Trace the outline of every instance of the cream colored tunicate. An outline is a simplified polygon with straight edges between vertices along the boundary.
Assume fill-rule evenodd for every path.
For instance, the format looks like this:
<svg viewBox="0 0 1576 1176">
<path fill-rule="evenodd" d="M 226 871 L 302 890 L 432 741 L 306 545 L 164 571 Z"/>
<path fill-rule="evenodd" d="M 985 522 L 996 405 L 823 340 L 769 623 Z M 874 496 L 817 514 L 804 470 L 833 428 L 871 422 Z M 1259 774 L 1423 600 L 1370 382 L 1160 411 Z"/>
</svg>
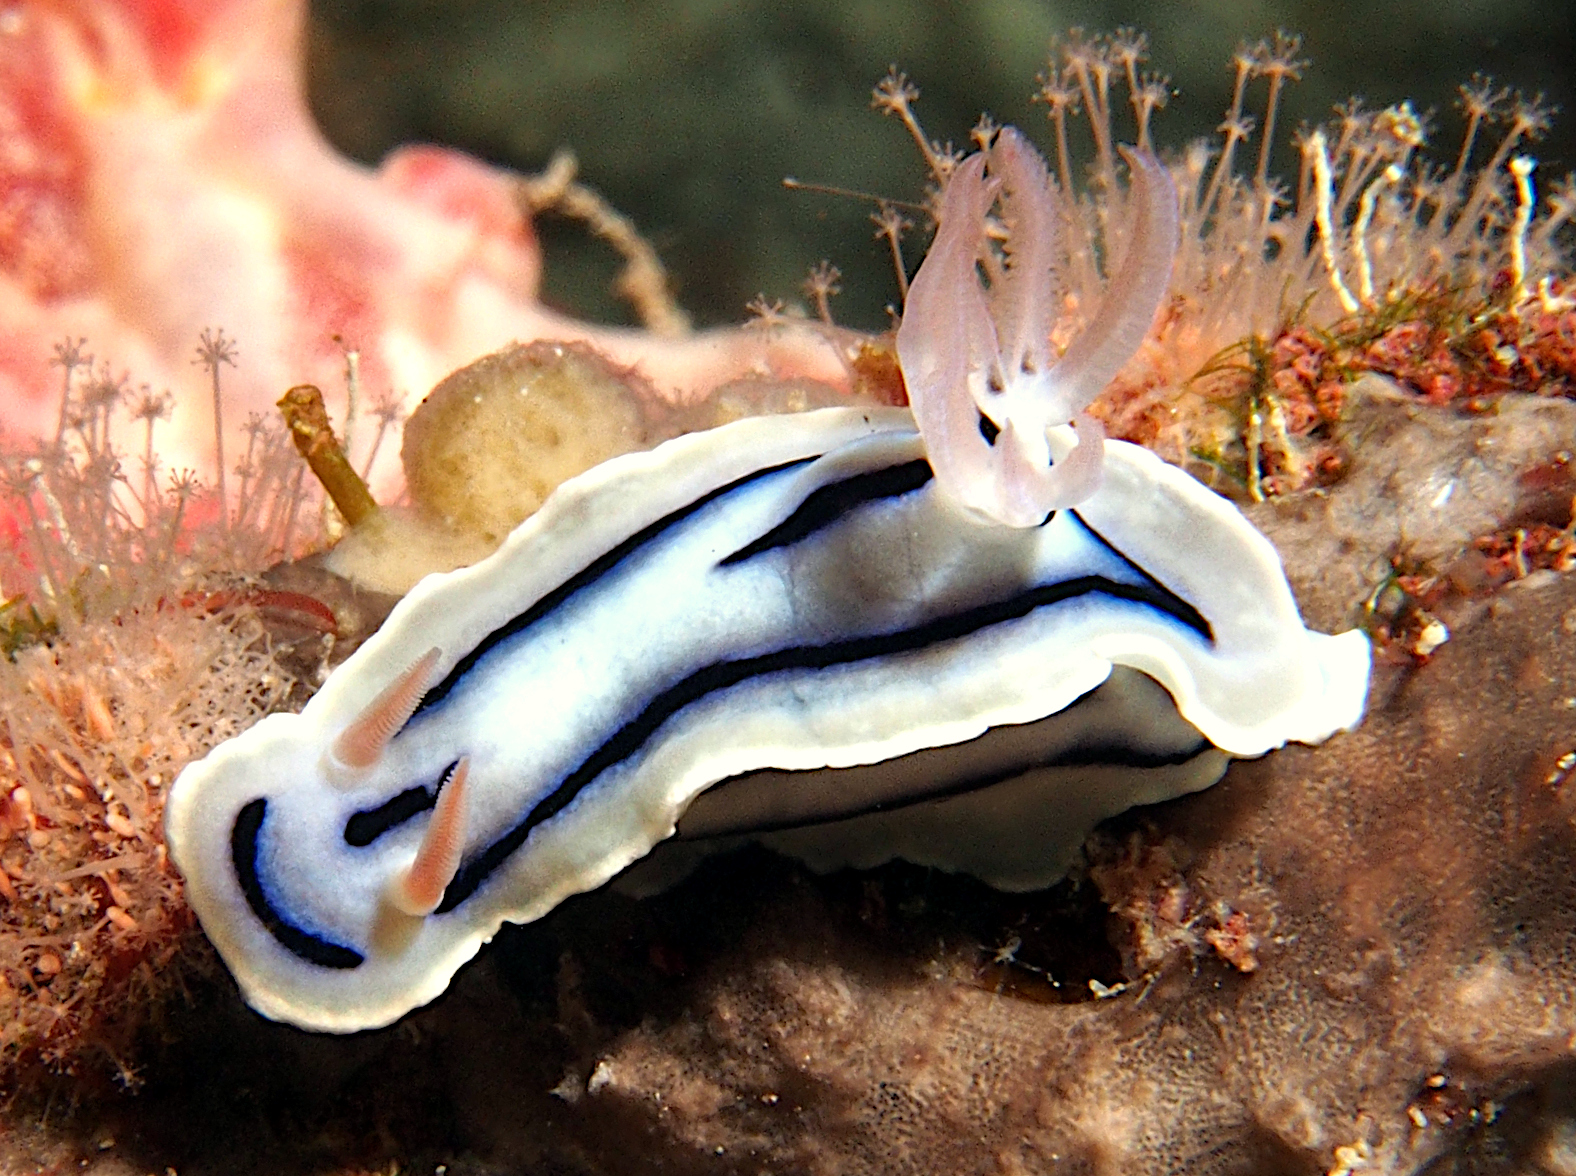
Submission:
<svg viewBox="0 0 1576 1176">
<path fill-rule="evenodd" d="M 665 438 L 643 411 L 639 377 L 617 369 L 588 348 L 564 342 L 511 346 L 454 372 L 434 388 L 406 423 L 402 455 L 409 491 L 416 506 L 453 529 L 495 545 L 539 506 L 559 483 L 617 455 L 650 447 Z"/>
</svg>

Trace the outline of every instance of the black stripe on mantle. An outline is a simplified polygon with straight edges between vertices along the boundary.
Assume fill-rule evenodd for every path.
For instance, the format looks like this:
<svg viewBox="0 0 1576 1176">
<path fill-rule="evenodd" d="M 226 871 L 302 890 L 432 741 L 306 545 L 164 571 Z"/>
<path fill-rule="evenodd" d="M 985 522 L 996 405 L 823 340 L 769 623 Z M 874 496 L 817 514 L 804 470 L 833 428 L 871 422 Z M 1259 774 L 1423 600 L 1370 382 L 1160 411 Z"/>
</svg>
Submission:
<svg viewBox="0 0 1576 1176">
<path fill-rule="evenodd" d="M 310 963 L 332 969 L 352 969 L 364 962 L 364 956 L 359 952 L 312 934 L 290 923 L 271 904 L 262 885 L 258 868 L 259 842 L 268 802 L 265 798 L 256 798 L 242 807 L 232 827 L 231 855 L 237 881 L 250 909 L 273 937 L 291 953 Z"/>
<path fill-rule="evenodd" d="M 726 567 L 741 563 L 767 551 L 792 545 L 833 524 L 866 503 L 904 495 L 920 489 L 932 479 L 933 473 L 928 461 L 922 458 L 899 464 L 875 469 L 820 486 L 805 497 L 789 517 L 768 532 L 721 560 L 717 566 Z"/>
<path fill-rule="evenodd" d="M 641 750 L 658 729 L 681 710 L 707 697 L 761 676 L 786 671 L 824 669 L 909 653 L 979 633 L 990 627 L 1021 619 L 1038 609 L 1093 595 L 1142 604 L 1178 621 L 1212 643 L 1212 628 L 1197 609 L 1146 575 L 1147 584 L 1125 584 L 1100 576 L 1085 576 L 1029 589 L 1009 599 L 975 607 L 896 632 L 809 646 L 796 646 L 753 657 L 718 662 L 699 669 L 657 694 L 636 717 L 624 724 L 533 808 L 521 821 L 462 866 L 434 913 L 450 912 L 470 897 L 527 839 L 532 829 L 555 817 L 603 773 Z"/>
<path fill-rule="evenodd" d="M 478 662 L 496 647 L 544 618 L 663 533 L 721 497 L 770 475 L 819 460 L 820 455 L 811 455 L 754 471 L 716 489 L 653 522 L 627 538 L 541 597 L 527 609 L 487 635 L 458 661 L 441 681 L 426 692 L 412 715 L 412 720 L 443 701 Z"/>
</svg>

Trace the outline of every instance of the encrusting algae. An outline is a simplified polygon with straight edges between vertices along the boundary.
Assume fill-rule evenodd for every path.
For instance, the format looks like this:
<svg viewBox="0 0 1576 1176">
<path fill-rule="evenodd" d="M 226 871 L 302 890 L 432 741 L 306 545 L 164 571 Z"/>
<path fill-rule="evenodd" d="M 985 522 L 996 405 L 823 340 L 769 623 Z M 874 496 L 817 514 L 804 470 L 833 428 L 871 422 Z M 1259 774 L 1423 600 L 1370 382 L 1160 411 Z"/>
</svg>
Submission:
<svg viewBox="0 0 1576 1176">
<path fill-rule="evenodd" d="M 264 567 L 296 561 L 323 544 L 325 510 L 280 424 L 256 418 L 210 489 L 191 472 L 160 469 L 154 436 L 172 401 L 95 366 L 72 341 L 56 349 L 65 378 L 55 439 L 9 456 L 0 739 L 0 1088 L 37 1062 L 67 1070 L 104 1061 L 125 1079 L 136 1073 L 136 1034 L 204 956 L 161 842 L 163 791 L 183 765 L 271 711 L 302 704 L 353 629 L 325 598 L 260 578 Z M 1452 167 L 1437 172 L 1423 153 L 1426 125 L 1406 104 L 1370 113 L 1353 102 L 1332 126 L 1299 130 L 1301 172 L 1289 187 L 1267 172 L 1280 95 L 1304 68 L 1295 39 L 1280 37 L 1236 54 L 1236 87 L 1219 144 L 1187 147 L 1174 162 L 1184 231 L 1169 298 L 1141 350 L 1094 407 L 1111 435 L 1144 444 L 1230 495 L 1261 500 L 1339 481 L 1348 465 L 1346 422 L 1353 383 L 1370 372 L 1390 379 L 1394 395 L 1440 410 L 1491 413 L 1501 392 L 1576 397 L 1576 309 L 1565 232 L 1576 206 L 1569 178 L 1539 198 L 1534 162 L 1520 151 L 1547 125 L 1548 110 L 1479 79 L 1460 91 L 1468 128 Z M 522 343 L 449 376 L 404 434 L 410 510 L 449 536 L 449 566 L 486 553 L 561 480 L 607 457 L 734 416 L 846 401 L 848 390 L 817 382 L 736 381 L 702 404 L 652 411 L 633 374 L 586 346 L 545 341 Z M 1143 72 L 1144 39 L 1126 35 L 1068 41 L 1042 81 L 1065 203 L 1059 345 L 1077 333 L 1123 248 L 1125 190 L 1114 145 L 1125 99 L 1142 146 L 1167 89 Z M 1569 571 L 1576 551 L 1570 513 L 1480 537 L 1488 571 L 1398 566 L 1368 600 L 1374 632 L 1421 658 L 1429 609 L 1443 591 L 1485 593 L 1539 570 Z M 827 302 L 836 274 L 824 266 L 808 288 L 848 367 L 848 384 L 871 401 L 894 399 L 890 340 L 832 327 Z M 1250 973 L 1260 966 L 1250 928 L 1225 908 L 1177 940 Z M 877 86 L 875 105 L 906 122 L 939 186 L 958 157 L 927 138 L 912 114 L 917 91 L 897 72 Z M 1244 110 L 1251 84 L 1268 83 L 1258 159 L 1241 171 L 1253 124 Z M 386 591 L 409 587 L 357 569 L 355 529 L 327 565 Z M 221 367 L 246 360 L 221 333 L 202 340 L 218 407 Z M 1092 181 L 1081 187 L 1071 134 L 1081 112 L 1094 145 Z M 1570 485 L 1568 454 L 1540 475 L 1560 494 Z M 1473 162 L 1490 125 L 1503 132 L 1482 165 Z M 902 219 L 887 208 L 884 230 L 897 251 Z M 467 442 L 453 435 L 454 413 L 474 417 Z M 141 457 L 140 476 L 121 469 L 126 451 Z M 983 123 L 974 136 L 983 147 L 996 131 Z"/>
</svg>

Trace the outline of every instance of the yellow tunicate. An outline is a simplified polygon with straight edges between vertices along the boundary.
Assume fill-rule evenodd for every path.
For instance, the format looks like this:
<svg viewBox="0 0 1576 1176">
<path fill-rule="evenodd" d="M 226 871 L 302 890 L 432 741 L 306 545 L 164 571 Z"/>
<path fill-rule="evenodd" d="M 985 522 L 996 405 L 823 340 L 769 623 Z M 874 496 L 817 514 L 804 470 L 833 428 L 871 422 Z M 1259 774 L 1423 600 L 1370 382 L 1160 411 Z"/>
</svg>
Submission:
<svg viewBox="0 0 1576 1176">
<path fill-rule="evenodd" d="M 437 385 L 406 423 L 402 455 L 410 494 L 418 508 L 453 529 L 495 545 L 538 508 L 557 484 L 619 454 L 650 447 L 666 437 L 643 413 L 638 377 L 619 371 L 588 348 L 563 342 L 512 346 L 454 372 Z"/>
</svg>

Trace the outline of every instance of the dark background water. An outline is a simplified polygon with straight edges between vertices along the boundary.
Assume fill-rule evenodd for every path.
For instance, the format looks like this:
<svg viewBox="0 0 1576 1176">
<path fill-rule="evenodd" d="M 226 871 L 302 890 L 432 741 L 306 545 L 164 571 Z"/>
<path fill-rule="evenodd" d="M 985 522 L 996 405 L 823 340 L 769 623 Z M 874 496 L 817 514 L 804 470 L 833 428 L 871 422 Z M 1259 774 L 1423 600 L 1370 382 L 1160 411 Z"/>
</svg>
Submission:
<svg viewBox="0 0 1576 1176">
<path fill-rule="evenodd" d="M 1232 51 L 1282 28 L 1301 34 L 1309 67 L 1280 110 L 1276 160 L 1282 175 L 1296 176 L 1290 133 L 1300 122 L 1326 120 L 1334 103 L 1358 94 L 1374 109 L 1410 97 L 1420 112 L 1432 110 L 1431 152 L 1442 166 L 1454 162 L 1462 126 L 1455 87 L 1478 71 L 1565 108 L 1544 140 L 1532 146 L 1541 190 L 1576 167 L 1576 4 L 1568 0 L 1395 0 L 1384 5 L 1312 0 L 1249 0 L 1233 3 L 1047 3 L 1028 0 L 928 3 L 918 0 L 576 0 L 313 0 L 309 59 L 312 102 L 326 133 L 344 152 L 371 162 L 402 141 L 446 142 L 512 168 L 537 171 L 559 145 L 575 150 L 583 179 L 631 217 L 656 245 L 674 277 L 680 299 L 701 324 L 739 320 L 756 292 L 792 300 L 808 268 L 827 257 L 845 273 L 834 312 L 849 325 L 878 327 L 896 293 L 888 254 L 873 238 L 867 203 L 782 188 L 784 175 L 904 199 L 918 196 L 925 176 L 916 150 L 899 124 L 869 109 L 870 88 L 894 62 L 923 89 L 918 110 L 931 137 L 962 142 L 981 110 L 1021 126 L 1049 148 L 1045 106 L 1029 102 L 1052 36 L 1078 25 L 1093 33 L 1131 24 L 1150 33 L 1150 68 L 1169 75 L 1176 93 L 1158 118 L 1156 139 L 1169 147 L 1212 132 L 1230 99 Z M 584 317 L 629 322 L 628 310 L 608 293 L 618 259 L 574 226 L 549 220 L 540 226 L 548 254 L 546 298 Z M 1261 118 L 1265 82 L 1259 81 L 1247 105 Z M 923 249 L 922 233 L 909 243 L 910 268 Z"/>
</svg>

